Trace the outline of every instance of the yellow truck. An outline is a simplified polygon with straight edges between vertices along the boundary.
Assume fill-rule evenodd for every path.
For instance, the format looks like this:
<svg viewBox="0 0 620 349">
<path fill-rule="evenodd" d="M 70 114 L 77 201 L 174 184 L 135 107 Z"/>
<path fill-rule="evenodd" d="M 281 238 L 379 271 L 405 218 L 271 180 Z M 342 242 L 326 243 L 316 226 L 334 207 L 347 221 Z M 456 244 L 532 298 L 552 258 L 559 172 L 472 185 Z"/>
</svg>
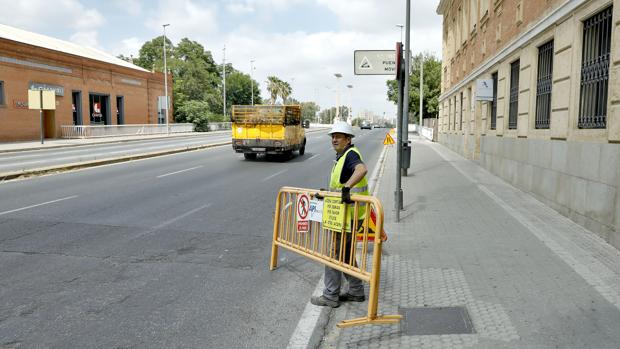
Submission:
<svg viewBox="0 0 620 349">
<path fill-rule="evenodd" d="M 306 137 L 301 121 L 301 109 L 299 105 L 232 105 L 232 146 L 235 152 L 244 154 L 245 159 L 255 159 L 258 154 L 279 154 L 291 156 L 294 151 L 299 151 L 300 156 L 305 153 Z"/>
</svg>

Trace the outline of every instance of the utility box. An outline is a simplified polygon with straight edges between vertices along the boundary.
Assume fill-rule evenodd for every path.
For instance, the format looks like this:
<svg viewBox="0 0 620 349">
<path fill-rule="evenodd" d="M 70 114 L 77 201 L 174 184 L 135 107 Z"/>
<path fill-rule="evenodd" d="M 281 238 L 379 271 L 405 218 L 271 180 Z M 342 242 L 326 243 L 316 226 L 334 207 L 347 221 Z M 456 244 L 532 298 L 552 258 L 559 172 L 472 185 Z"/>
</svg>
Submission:
<svg viewBox="0 0 620 349">
<path fill-rule="evenodd" d="M 402 144 L 403 149 L 402 147 L 401 167 L 403 169 L 408 169 L 410 168 L 411 160 L 411 141 L 406 141 L 408 142 Z"/>
</svg>

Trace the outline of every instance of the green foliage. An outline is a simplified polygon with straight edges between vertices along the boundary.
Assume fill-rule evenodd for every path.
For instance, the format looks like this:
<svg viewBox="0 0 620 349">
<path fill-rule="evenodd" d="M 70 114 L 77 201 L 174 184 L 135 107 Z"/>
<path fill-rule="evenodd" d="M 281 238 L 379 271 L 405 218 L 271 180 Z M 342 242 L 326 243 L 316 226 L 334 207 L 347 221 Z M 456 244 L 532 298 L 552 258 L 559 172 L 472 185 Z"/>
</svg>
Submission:
<svg viewBox="0 0 620 349">
<path fill-rule="evenodd" d="M 208 131 L 208 126 L 209 122 L 220 122 L 224 121 L 224 115 L 212 113 L 209 109 L 209 105 L 207 102 L 203 101 L 190 100 L 181 105 L 177 111 L 175 118 L 175 122 L 181 122 L 194 123 L 196 131 L 203 132 Z"/>
<path fill-rule="evenodd" d="M 310 122 L 315 122 L 316 120 L 316 113 L 319 111 L 320 107 L 314 102 L 302 102 L 300 103 L 301 107 L 301 116 L 302 120 L 310 120 Z M 294 100 L 293 102 L 298 102 Z M 298 103 L 293 103 L 296 104 Z"/>
<path fill-rule="evenodd" d="M 419 96 L 420 74 L 420 62 L 424 61 L 423 110 L 423 116 L 426 118 L 433 118 L 437 117 L 438 111 L 438 99 L 441 92 L 441 61 L 429 53 L 424 55 L 419 55 L 413 58 L 412 71 L 409 82 L 409 109 L 410 113 L 409 120 L 410 123 L 418 122 L 419 114 Z M 398 99 L 397 90 L 397 80 L 387 81 L 388 91 L 387 95 L 388 99 L 396 104 Z"/>
<path fill-rule="evenodd" d="M 254 104 L 261 104 L 262 100 L 260 94 L 256 81 L 252 80 L 249 75 L 234 70 L 227 78 L 226 85 L 227 107 L 228 108 L 233 105 L 250 105 L 252 101 L 252 88 L 254 91 Z"/>
<path fill-rule="evenodd" d="M 336 108 L 335 106 L 328 109 L 325 109 L 319 113 L 320 122 L 324 124 L 329 124 L 333 123 L 333 122 L 336 117 Z M 347 119 L 349 109 L 345 106 L 341 106 L 339 115 L 341 119 Z"/>
</svg>

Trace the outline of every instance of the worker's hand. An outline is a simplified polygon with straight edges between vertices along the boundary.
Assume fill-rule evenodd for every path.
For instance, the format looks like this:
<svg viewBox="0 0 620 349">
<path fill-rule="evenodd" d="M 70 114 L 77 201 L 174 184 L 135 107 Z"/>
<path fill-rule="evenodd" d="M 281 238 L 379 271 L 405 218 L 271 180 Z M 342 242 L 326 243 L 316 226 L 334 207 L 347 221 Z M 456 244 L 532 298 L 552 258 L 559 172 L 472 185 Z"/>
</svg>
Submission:
<svg viewBox="0 0 620 349">
<path fill-rule="evenodd" d="M 350 188 L 348 187 L 343 187 L 342 190 L 342 203 L 352 204 L 354 202 L 351 200 L 350 193 Z"/>
<path fill-rule="evenodd" d="M 323 200 L 324 198 L 325 197 L 319 194 L 321 193 L 316 193 L 315 192 L 314 197 L 320 200 Z M 322 188 L 318 189 L 321 191 L 326 191 L 326 189 Z"/>
</svg>

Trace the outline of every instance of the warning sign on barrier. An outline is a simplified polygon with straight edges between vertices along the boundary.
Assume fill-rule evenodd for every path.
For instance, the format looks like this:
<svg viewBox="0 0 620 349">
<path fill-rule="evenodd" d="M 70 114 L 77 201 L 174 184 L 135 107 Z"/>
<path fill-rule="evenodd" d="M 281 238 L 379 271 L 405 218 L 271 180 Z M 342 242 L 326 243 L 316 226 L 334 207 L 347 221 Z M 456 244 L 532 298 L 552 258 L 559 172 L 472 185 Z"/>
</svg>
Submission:
<svg viewBox="0 0 620 349">
<path fill-rule="evenodd" d="M 323 228 L 338 231 L 343 231 L 343 224 L 345 221 L 345 204 L 341 203 L 341 198 L 329 197 L 324 198 L 323 217 Z M 345 229 L 346 233 L 351 231 L 350 223 L 347 219 Z"/>
<path fill-rule="evenodd" d="M 309 198 L 307 194 L 298 194 L 296 213 L 297 211 L 297 231 L 300 233 L 307 233 L 309 230 L 309 222 L 308 218 L 310 206 L 310 202 Z"/>
</svg>

